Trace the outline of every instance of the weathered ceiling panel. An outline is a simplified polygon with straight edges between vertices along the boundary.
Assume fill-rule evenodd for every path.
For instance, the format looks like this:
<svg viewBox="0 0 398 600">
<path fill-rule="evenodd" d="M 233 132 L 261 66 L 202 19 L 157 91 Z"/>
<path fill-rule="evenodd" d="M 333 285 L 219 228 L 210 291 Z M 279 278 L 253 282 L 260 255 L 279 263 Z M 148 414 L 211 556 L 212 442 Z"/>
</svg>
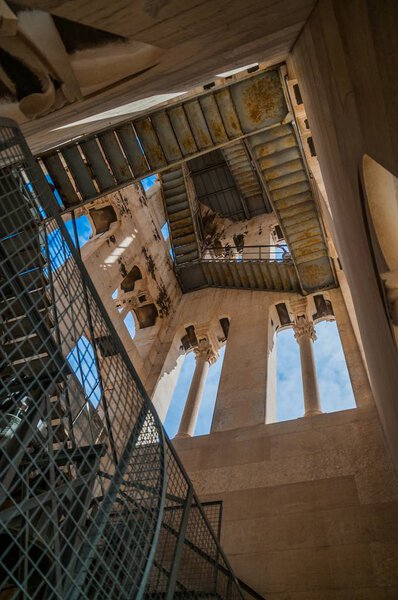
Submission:
<svg viewBox="0 0 398 600">
<path fill-rule="evenodd" d="M 177 165 L 183 160 L 191 159 L 200 154 L 210 151 L 241 138 L 243 134 L 251 134 L 282 122 L 288 112 L 278 69 L 265 71 L 198 96 L 196 100 L 190 99 L 161 109 L 78 140 L 47 152 L 41 157 L 62 198 L 66 198 L 66 206 L 72 206 L 70 184 L 77 196 L 72 205 L 78 205 L 120 188 L 129 183 Z M 84 167 L 66 165 L 65 155 L 70 147 L 77 148 L 82 157 L 83 163 L 91 169 L 95 180 L 97 176 L 94 166 L 99 154 L 104 155 L 108 164 L 111 186 L 104 190 L 104 177 L 98 187 L 90 190 L 78 184 L 83 179 L 77 171 Z M 64 173 L 60 174 L 60 166 L 65 165 Z M 62 161 L 51 160 L 58 155 Z M 52 168 L 57 161 L 57 169 Z"/>
</svg>

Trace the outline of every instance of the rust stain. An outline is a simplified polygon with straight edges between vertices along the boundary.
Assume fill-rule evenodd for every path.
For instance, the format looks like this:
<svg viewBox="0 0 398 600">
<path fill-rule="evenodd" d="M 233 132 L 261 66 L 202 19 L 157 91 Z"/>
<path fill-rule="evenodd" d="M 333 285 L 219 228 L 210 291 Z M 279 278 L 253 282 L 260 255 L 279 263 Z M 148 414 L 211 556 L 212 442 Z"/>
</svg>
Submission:
<svg viewBox="0 0 398 600">
<path fill-rule="evenodd" d="M 127 165 L 124 164 L 120 164 L 119 169 L 120 169 L 120 173 L 124 176 L 130 176 L 130 173 L 128 168 Z"/>
<path fill-rule="evenodd" d="M 259 124 L 263 121 L 265 116 L 272 114 L 276 109 L 279 102 L 279 94 L 276 94 L 276 87 L 274 81 L 267 79 L 259 79 L 256 80 L 244 90 L 244 94 L 245 102 L 250 119 L 255 124 Z"/>
<path fill-rule="evenodd" d="M 240 126 L 235 116 L 234 115 L 230 117 L 230 122 L 232 129 L 233 129 L 238 133 L 240 133 Z"/>
<path fill-rule="evenodd" d="M 210 138 L 208 134 L 201 128 L 197 131 L 197 133 L 201 147 L 207 147 L 212 145 L 211 139 Z"/>
<path fill-rule="evenodd" d="M 140 122 L 140 125 L 143 131 L 148 132 L 152 132 L 152 126 L 149 120 L 147 119 Z"/>
<path fill-rule="evenodd" d="M 317 286 L 324 286 L 325 282 L 329 281 L 331 273 L 329 268 L 325 265 L 313 264 L 308 263 L 306 264 L 299 265 L 299 269 L 303 282 L 304 287 L 309 287 L 313 288 Z"/>
<path fill-rule="evenodd" d="M 164 285 L 158 285 L 159 293 L 156 299 L 157 304 L 159 309 L 159 316 L 162 318 L 168 315 L 170 311 L 171 305 L 171 300 Z"/>
<path fill-rule="evenodd" d="M 192 152 L 192 153 L 196 151 L 196 146 L 192 137 L 193 136 L 187 135 L 182 138 L 182 143 L 185 148 L 190 152 Z"/>
</svg>

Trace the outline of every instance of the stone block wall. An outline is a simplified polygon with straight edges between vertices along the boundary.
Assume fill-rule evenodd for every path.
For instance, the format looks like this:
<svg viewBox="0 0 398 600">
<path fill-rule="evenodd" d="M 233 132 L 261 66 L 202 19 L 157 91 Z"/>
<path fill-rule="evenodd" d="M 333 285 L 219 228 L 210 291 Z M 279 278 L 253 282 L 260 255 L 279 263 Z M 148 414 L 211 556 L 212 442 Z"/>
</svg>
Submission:
<svg viewBox="0 0 398 600">
<path fill-rule="evenodd" d="M 202 500 L 221 499 L 223 503 L 222 544 L 238 576 L 269 600 L 396 600 L 398 596 L 398 483 L 384 440 L 378 415 L 373 406 L 360 408 L 268 425 L 259 425 L 176 441 L 176 447 Z"/>
</svg>

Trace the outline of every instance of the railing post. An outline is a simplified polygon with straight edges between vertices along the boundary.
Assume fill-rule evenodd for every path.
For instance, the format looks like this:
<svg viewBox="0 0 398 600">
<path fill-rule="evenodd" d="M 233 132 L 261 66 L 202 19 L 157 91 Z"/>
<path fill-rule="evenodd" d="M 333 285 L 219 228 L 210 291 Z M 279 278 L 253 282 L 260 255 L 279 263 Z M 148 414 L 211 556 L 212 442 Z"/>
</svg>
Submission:
<svg viewBox="0 0 398 600">
<path fill-rule="evenodd" d="M 193 489 L 192 485 L 189 485 L 187 496 L 185 500 L 182 517 L 174 554 L 166 595 L 166 600 L 173 600 L 179 567 L 181 559 L 184 544 L 186 528 L 187 528 L 193 497 Z"/>
</svg>

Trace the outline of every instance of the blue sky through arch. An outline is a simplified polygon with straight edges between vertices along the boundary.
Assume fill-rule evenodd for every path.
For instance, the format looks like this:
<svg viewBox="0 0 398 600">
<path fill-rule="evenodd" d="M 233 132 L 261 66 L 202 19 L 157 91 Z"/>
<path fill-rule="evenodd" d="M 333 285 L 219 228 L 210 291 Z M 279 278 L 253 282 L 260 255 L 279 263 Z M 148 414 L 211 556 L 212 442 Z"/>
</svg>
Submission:
<svg viewBox="0 0 398 600">
<path fill-rule="evenodd" d="M 173 438 L 177 433 L 183 410 L 195 367 L 195 356 L 193 352 L 189 352 L 186 356 L 180 374 L 169 408 L 164 425 L 169 437 Z M 195 431 L 195 435 L 200 435 L 209 434 L 214 410 L 225 350 L 225 346 L 220 350 L 218 359 L 209 369 L 197 423 Z"/>
<path fill-rule="evenodd" d="M 336 322 L 332 321 L 323 321 L 315 325 L 317 339 L 314 344 L 314 351 L 320 395 L 322 410 L 326 412 L 333 412 L 355 407 L 355 401 Z M 279 332 L 276 339 L 277 349 L 277 421 L 283 421 L 302 417 L 304 413 L 299 347 L 294 337 L 293 329 L 289 328 Z"/>
</svg>

